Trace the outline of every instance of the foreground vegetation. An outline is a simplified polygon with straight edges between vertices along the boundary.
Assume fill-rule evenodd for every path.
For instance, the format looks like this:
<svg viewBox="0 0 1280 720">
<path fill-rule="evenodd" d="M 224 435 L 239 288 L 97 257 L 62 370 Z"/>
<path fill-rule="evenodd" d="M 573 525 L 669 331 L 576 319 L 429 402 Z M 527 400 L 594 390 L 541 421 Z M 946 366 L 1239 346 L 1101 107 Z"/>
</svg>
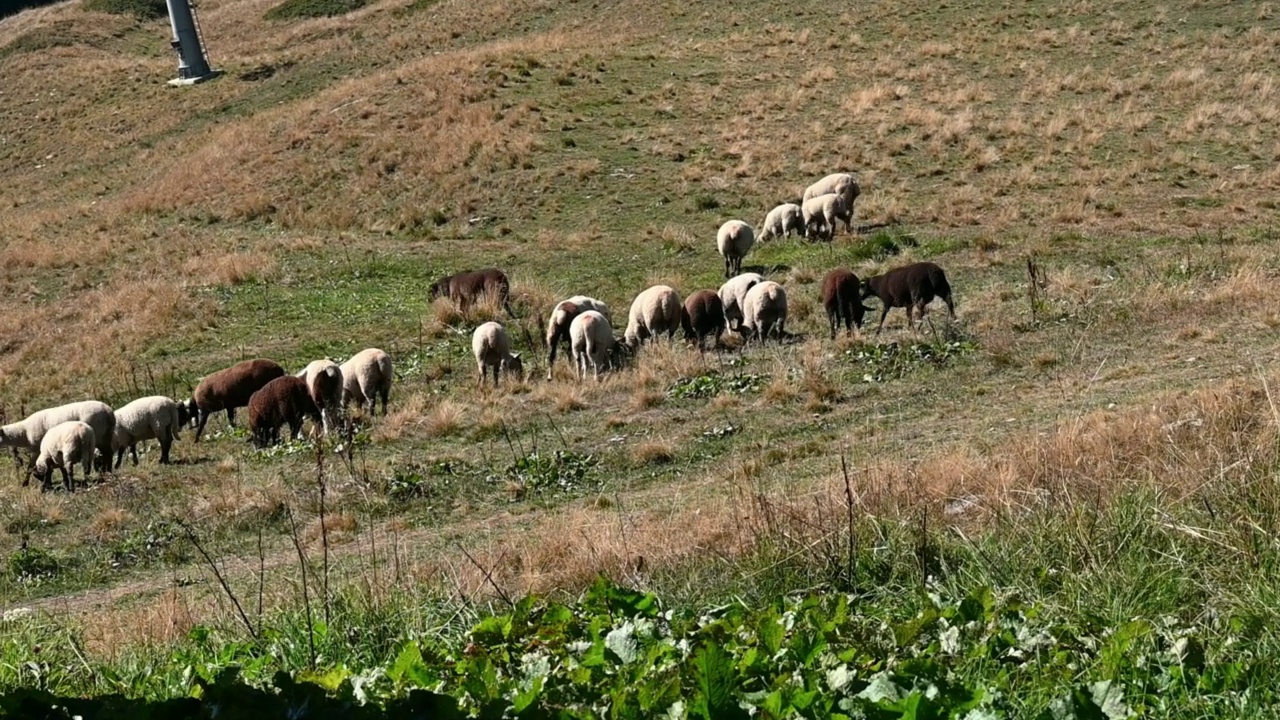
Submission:
<svg viewBox="0 0 1280 720">
<path fill-rule="evenodd" d="M 153 452 L 74 496 L 20 487 L 17 471 L 0 470 L 0 714 L 57 706 L 84 717 L 194 708 L 408 714 L 439 703 L 470 715 L 731 716 L 750 706 L 763 716 L 971 717 L 1273 716 L 1278 617 L 1275 362 L 1280 301 L 1275 214 L 1280 181 L 1280 23 L 1270 5 L 890 2 L 787 8 L 764 2 L 584 4 L 570 0 L 201 1 L 200 23 L 221 80 L 179 92 L 163 86 L 175 64 L 156 2 L 94 2 L 39 7 L 0 22 L 0 287 L 0 418 L 91 395 L 116 406 L 146 393 L 185 395 L 197 378 L 242 358 L 270 356 L 289 368 L 379 345 L 397 362 L 389 417 L 359 417 L 354 437 L 255 451 L 218 417 L 201 443 L 179 442 L 173 467 L 158 467 Z M 620 317 L 638 290 L 661 281 L 686 294 L 721 282 L 714 230 L 732 216 L 751 222 L 833 169 L 859 173 L 858 231 L 822 246 L 787 240 L 757 246 L 745 267 L 786 285 L 790 343 L 706 352 L 659 343 L 601 383 L 576 384 L 565 365 L 497 389 L 476 388 L 467 338 L 477 323 L 499 317 L 531 359 L 553 300 L 581 292 L 605 299 Z M 816 291 L 824 271 L 843 264 L 863 276 L 922 258 L 943 264 L 956 290 L 958 319 L 830 340 Z M 513 277 L 515 314 L 428 302 L 425 288 L 443 273 L 494 265 Z"/>
</svg>

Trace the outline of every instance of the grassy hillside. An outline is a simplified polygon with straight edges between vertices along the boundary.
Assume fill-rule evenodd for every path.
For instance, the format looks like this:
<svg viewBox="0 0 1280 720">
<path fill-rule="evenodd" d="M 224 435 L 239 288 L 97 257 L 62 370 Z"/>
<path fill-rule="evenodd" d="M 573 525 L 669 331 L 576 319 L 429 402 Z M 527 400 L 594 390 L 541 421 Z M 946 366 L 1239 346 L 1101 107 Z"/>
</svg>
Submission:
<svg viewBox="0 0 1280 720">
<path fill-rule="evenodd" d="M 581 588 L 600 572 L 693 602 L 731 592 L 786 591 L 794 576 L 759 589 L 781 564 L 810 560 L 854 505 L 860 517 L 950 538 L 1002 537 L 1027 512 L 1076 518 L 1072 536 L 1089 544 L 1080 506 L 1103 512 L 1134 490 L 1161 512 L 1199 512 L 1206 487 L 1233 497 L 1270 470 L 1277 422 L 1263 384 L 1280 343 L 1276 200 L 1280 185 L 1280 21 L 1269 4 L 1233 3 L 878 2 L 781 7 L 777 3 L 383 0 L 334 17 L 299 18 L 273 0 L 204 0 L 199 15 L 218 81 L 178 91 L 163 84 L 175 72 L 166 23 L 60 3 L 0 20 L 0 294 L 0 405 L 8 422 L 41 407 L 91 396 L 116 405 L 150 392 L 185 395 L 199 377 L 244 358 L 270 356 L 289 368 L 378 345 L 393 354 L 398 375 L 389 418 L 364 419 L 349 455 L 298 443 L 258 454 L 218 417 L 204 443 L 176 445 L 177 466 L 158 468 L 155 452 L 75 497 L 19 487 L 16 469 L 0 487 L 0 549 L 9 559 L 0 605 L 36 604 L 78 623 L 91 654 L 184 637 L 193 626 L 235 620 L 184 527 L 220 558 L 232 586 L 252 595 L 265 568 L 267 606 L 295 606 L 298 544 L 331 565 L 335 585 L 425 585 L 462 598 Z M 620 321 L 636 292 L 662 281 L 684 294 L 722 282 L 714 232 L 730 217 L 758 225 L 768 210 L 832 170 L 858 173 L 857 232 L 820 246 L 789 239 L 758 246 L 745 263 L 788 288 L 793 342 L 702 354 L 680 343 L 647 348 L 628 370 L 579 386 L 562 360 L 551 383 L 540 358 L 523 383 L 477 389 L 469 331 L 497 313 L 428 302 L 425 288 L 444 273 L 496 264 L 514 279 L 517 348 L 539 357 L 543 322 L 554 299 L 583 292 L 606 300 Z M 957 293 L 958 321 L 934 313 L 920 332 L 908 331 L 898 310 L 882 335 L 828 340 L 817 284 L 826 270 L 844 264 L 862 276 L 920 258 L 944 265 Z M 1235 607 L 1252 572 L 1242 548 L 1209 593 Z M 1210 519 L 1246 548 L 1265 514 L 1256 507 Z M 1119 619 L 1143 605 L 1092 597 Z M 1026 259 L 1044 271 L 1033 295 Z"/>
</svg>

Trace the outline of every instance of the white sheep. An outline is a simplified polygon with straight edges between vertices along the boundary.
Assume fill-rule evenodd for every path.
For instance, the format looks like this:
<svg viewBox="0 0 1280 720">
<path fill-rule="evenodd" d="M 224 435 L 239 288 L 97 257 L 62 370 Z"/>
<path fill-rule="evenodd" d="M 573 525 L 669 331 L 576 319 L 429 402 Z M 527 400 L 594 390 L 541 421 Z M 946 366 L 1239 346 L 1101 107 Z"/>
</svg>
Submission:
<svg viewBox="0 0 1280 720">
<path fill-rule="evenodd" d="M 326 435 L 338 427 L 342 417 L 343 392 L 345 384 L 341 367 L 332 360 L 326 358 L 311 362 L 295 376 L 304 380 L 309 394 L 321 413 L 323 431 Z"/>
<path fill-rule="evenodd" d="M 98 401 L 89 400 L 36 411 L 23 420 L 0 427 L 0 447 L 24 448 L 30 453 L 30 463 L 34 463 L 44 436 L 55 425 L 74 420 L 85 422 L 94 430 L 97 446 L 102 458 L 100 468 L 104 472 L 109 469 L 112 443 L 116 419 L 111 407 Z M 24 477 L 23 486 L 27 485 L 30 478 Z"/>
<path fill-rule="evenodd" d="M 588 310 L 577 315 L 570 324 L 570 346 L 579 381 L 584 381 L 588 362 L 590 363 L 594 379 L 599 381 L 600 368 L 611 366 L 610 353 L 615 344 L 612 327 L 607 317 L 598 311 Z"/>
<path fill-rule="evenodd" d="M 852 214 L 855 202 L 860 193 L 860 189 L 855 176 L 848 173 L 833 173 L 812 184 L 803 193 L 802 204 L 812 198 L 830 193 L 836 194 L 842 197 L 847 208 L 848 216 L 844 217 L 847 233 L 851 230 Z"/>
<path fill-rule="evenodd" d="M 387 415 L 387 405 L 393 378 L 393 368 L 391 358 L 382 350 L 375 348 L 369 348 L 359 352 L 340 366 L 340 370 L 343 380 L 342 404 L 345 406 L 353 402 L 363 409 L 366 405 L 370 415 L 376 415 L 376 399 L 381 397 L 383 414 Z"/>
<path fill-rule="evenodd" d="M 633 350 L 644 341 L 664 333 L 670 339 L 681 326 L 681 315 L 683 307 L 678 293 L 667 285 L 657 285 L 646 289 L 637 295 L 630 307 L 627 327 L 624 336 L 626 345 Z"/>
<path fill-rule="evenodd" d="M 520 353 L 511 353 L 511 338 L 506 329 L 499 323 L 491 321 L 483 324 L 476 328 L 472 337 L 472 350 L 477 363 L 479 378 L 479 384 L 483 385 L 486 375 L 486 370 L 491 368 L 493 373 L 494 386 L 497 387 L 501 370 L 505 370 L 515 375 L 518 379 L 523 377 L 523 367 Z"/>
<path fill-rule="evenodd" d="M 721 286 L 718 293 L 722 303 L 726 322 L 730 329 L 736 330 L 741 324 L 743 319 L 742 305 L 748 291 L 757 284 L 764 281 L 764 277 L 757 273 L 745 273 L 731 278 Z"/>
<path fill-rule="evenodd" d="M 805 235 L 805 225 L 803 212 L 801 206 L 793 203 L 786 203 L 777 206 L 768 213 L 764 221 L 758 241 L 763 242 L 773 239 L 785 237 L 794 232 L 801 237 Z"/>
<path fill-rule="evenodd" d="M 725 260 L 725 277 L 729 278 L 741 272 L 742 261 L 751 249 L 755 241 L 754 229 L 748 224 L 740 220 L 731 220 L 724 223 L 719 229 L 717 236 L 717 246 L 719 253 Z"/>
<path fill-rule="evenodd" d="M 785 291 L 778 283 L 766 280 L 753 286 L 747 294 L 743 304 L 744 321 L 741 329 L 747 339 L 759 338 L 762 343 L 775 331 L 780 340 L 784 334 L 784 327 L 787 316 L 787 299 Z"/>
<path fill-rule="evenodd" d="M 609 307 L 600 300 L 586 296 L 577 295 L 557 303 L 551 314 L 548 324 L 545 339 L 549 350 L 546 380 L 553 380 L 553 366 L 560 342 L 569 340 L 569 329 L 574 318 L 582 312 L 589 310 L 597 311 L 612 323 Z"/>
<path fill-rule="evenodd" d="M 817 236 L 831 241 L 835 228 L 836 219 L 844 220 L 847 228 L 849 224 L 850 216 L 845 199 L 834 192 L 807 199 L 802 206 L 805 237 Z"/>
<path fill-rule="evenodd" d="M 68 492 L 74 491 L 74 470 L 76 463 L 82 466 L 86 480 L 91 472 L 95 449 L 98 443 L 94 429 L 87 423 L 73 420 L 54 425 L 43 435 L 39 447 L 39 454 L 34 465 L 34 473 L 41 479 L 44 490 L 51 488 L 52 471 L 55 467 L 60 470 L 65 488 Z"/>
<path fill-rule="evenodd" d="M 159 441 L 161 449 L 160 464 L 170 463 L 170 451 L 173 441 L 178 439 L 182 416 L 178 402 L 166 396 L 149 396 L 131 402 L 115 411 L 116 424 L 112 438 L 112 448 L 115 454 L 115 468 L 120 468 L 126 450 L 130 451 L 135 467 L 139 464 L 136 448 L 139 441 L 154 439 Z"/>
</svg>

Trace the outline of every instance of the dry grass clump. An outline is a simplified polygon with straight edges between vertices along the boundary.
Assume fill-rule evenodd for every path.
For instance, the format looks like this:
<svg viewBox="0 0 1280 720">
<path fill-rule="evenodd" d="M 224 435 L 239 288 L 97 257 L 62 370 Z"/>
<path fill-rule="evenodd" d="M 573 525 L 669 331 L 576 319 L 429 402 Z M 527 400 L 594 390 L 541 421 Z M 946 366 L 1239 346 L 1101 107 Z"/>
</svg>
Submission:
<svg viewBox="0 0 1280 720">
<path fill-rule="evenodd" d="M 99 542 L 109 542 L 118 538 L 121 531 L 132 519 L 131 514 L 123 509 L 114 507 L 99 510 L 90 521 L 87 530 L 88 534 Z"/>
<path fill-rule="evenodd" d="M 249 251 L 210 256 L 197 254 L 189 259 L 182 268 L 186 276 L 199 283 L 221 285 L 237 285 L 249 282 L 262 282 L 272 279 L 277 266 L 275 258 L 271 255 L 260 251 Z"/>
<path fill-rule="evenodd" d="M 324 519 L 323 529 L 328 541 L 331 545 L 348 543 L 355 539 L 359 529 L 359 524 L 355 515 L 345 512 L 327 513 Z M 320 518 L 316 517 L 307 527 L 303 533 L 304 540 L 309 544 L 314 545 L 322 541 L 322 530 Z"/>
<path fill-rule="evenodd" d="M 632 461 L 638 465 L 654 465 L 670 463 L 676 458 L 676 448 L 673 442 L 662 440 L 647 440 L 633 447 L 631 451 Z"/>
<path fill-rule="evenodd" d="M 375 426 L 372 433 L 373 442 L 382 443 L 398 440 L 403 437 L 415 428 L 421 427 L 425 423 L 432 400 L 425 393 L 416 393 L 395 404 L 394 409 L 379 421 Z"/>
<path fill-rule="evenodd" d="M 471 413 L 469 407 L 449 400 L 442 400 L 422 418 L 421 425 L 423 434 L 428 437 L 445 437 L 455 435 L 464 429 L 465 422 Z"/>
</svg>

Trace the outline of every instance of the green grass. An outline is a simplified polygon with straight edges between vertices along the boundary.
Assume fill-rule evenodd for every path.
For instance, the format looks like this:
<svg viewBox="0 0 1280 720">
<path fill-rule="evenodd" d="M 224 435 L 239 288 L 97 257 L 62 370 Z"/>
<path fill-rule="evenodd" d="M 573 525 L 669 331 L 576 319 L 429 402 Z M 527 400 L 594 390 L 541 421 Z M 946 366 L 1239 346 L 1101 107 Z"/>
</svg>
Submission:
<svg viewBox="0 0 1280 720">
<path fill-rule="evenodd" d="M 366 4 L 365 0 L 287 0 L 268 11 L 265 15 L 266 20 L 277 21 L 324 17 L 329 17 L 349 13 L 359 9 Z"/>
</svg>

